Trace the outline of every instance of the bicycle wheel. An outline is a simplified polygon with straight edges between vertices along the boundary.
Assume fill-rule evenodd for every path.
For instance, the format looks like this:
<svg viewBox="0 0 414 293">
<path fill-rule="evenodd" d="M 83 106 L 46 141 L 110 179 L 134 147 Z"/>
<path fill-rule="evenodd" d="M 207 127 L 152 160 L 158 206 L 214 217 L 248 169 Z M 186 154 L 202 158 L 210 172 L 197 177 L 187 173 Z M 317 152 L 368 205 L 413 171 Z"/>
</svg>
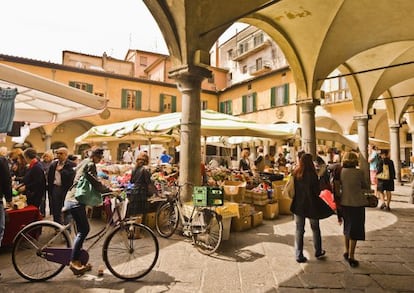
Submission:
<svg viewBox="0 0 414 293">
<path fill-rule="evenodd" d="M 192 236 L 194 244 L 198 251 L 204 254 L 209 255 L 215 252 L 218 248 L 221 242 L 223 234 L 223 224 L 221 218 L 216 212 L 206 208 L 199 211 L 196 216 L 193 220 L 192 225 Z"/>
<path fill-rule="evenodd" d="M 157 261 L 159 253 L 159 244 L 152 230 L 144 225 L 130 222 L 126 223 L 123 223 L 110 233 L 103 244 L 103 260 L 110 272 L 115 276 L 121 279 L 128 280 L 132 280 L 141 278 L 149 273 L 155 265 Z"/>
<path fill-rule="evenodd" d="M 156 226 L 156 229 L 160 236 L 167 238 L 171 236 L 176 230 L 178 226 L 179 220 L 179 214 L 178 209 L 175 203 L 170 202 L 166 202 L 161 205 L 157 209 L 155 222 Z"/>
<path fill-rule="evenodd" d="M 71 248 L 71 242 L 69 236 L 65 233 L 59 233 L 59 231 L 63 229 L 63 226 L 52 222 L 41 221 L 29 225 L 19 232 L 16 237 L 12 252 L 12 263 L 17 273 L 22 277 L 31 281 L 42 281 L 47 280 L 57 275 L 64 269 L 65 265 L 47 260 L 46 257 L 46 253 L 42 249 L 47 247 L 60 248 Z"/>
</svg>

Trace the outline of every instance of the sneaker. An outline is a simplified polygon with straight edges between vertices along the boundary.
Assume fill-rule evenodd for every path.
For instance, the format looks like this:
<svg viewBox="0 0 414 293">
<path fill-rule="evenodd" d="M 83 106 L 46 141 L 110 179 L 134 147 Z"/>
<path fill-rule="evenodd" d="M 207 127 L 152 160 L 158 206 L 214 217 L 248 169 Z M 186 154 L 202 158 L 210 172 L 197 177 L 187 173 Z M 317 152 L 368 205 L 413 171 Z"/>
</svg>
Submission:
<svg viewBox="0 0 414 293">
<path fill-rule="evenodd" d="M 390 207 L 388 206 L 384 209 L 387 211 L 391 211 Z"/>
<path fill-rule="evenodd" d="M 350 266 L 354 268 L 359 266 L 359 262 L 357 260 L 349 258 L 348 261 Z"/>
<path fill-rule="evenodd" d="M 380 207 L 381 210 L 386 208 L 386 204 L 384 202 Z"/>
</svg>

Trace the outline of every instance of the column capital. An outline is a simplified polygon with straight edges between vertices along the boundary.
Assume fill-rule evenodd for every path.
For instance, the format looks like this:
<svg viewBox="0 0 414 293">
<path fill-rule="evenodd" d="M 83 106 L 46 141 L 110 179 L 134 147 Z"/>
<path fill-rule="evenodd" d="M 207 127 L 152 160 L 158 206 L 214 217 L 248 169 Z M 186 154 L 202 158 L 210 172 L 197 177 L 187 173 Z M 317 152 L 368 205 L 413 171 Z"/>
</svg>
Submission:
<svg viewBox="0 0 414 293">
<path fill-rule="evenodd" d="M 192 77 L 190 78 L 199 77 L 201 80 L 205 78 L 209 78 L 212 76 L 212 72 L 208 69 L 204 67 L 198 66 L 196 65 L 186 64 L 181 66 L 173 68 L 174 69 L 170 70 L 168 74 L 170 79 L 179 79 L 187 77 Z"/>
<path fill-rule="evenodd" d="M 389 124 L 389 128 L 393 128 L 396 129 L 397 128 L 401 128 L 401 124 L 395 123 L 393 124 Z"/>
<path fill-rule="evenodd" d="M 356 120 L 368 120 L 372 119 L 372 115 L 368 114 L 363 114 L 361 115 L 357 115 L 353 116 L 353 119 Z"/>
<path fill-rule="evenodd" d="M 320 101 L 319 99 L 311 98 L 307 98 L 305 99 L 301 99 L 296 101 L 296 104 L 300 106 L 312 106 L 316 107 L 316 106 L 320 105 Z"/>
</svg>

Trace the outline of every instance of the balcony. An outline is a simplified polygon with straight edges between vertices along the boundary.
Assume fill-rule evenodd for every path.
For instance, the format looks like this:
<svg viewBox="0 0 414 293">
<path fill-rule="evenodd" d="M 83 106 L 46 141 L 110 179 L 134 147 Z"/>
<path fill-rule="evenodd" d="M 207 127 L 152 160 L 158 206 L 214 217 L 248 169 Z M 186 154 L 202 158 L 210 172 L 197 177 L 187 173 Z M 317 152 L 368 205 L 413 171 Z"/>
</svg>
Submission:
<svg viewBox="0 0 414 293">
<path fill-rule="evenodd" d="M 271 61 L 263 61 L 261 65 L 259 67 L 258 65 L 250 66 L 248 69 L 248 73 L 253 76 L 261 75 L 262 74 L 266 72 L 268 72 L 272 70 L 272 65 Z"/>
<path fill-rule="evenodd" d="M 245 59 L 250 56 L 264 49 L 269 46 L 271 46 L 271 42 L 270 40 L 266 40 L 261 43 L 245 51 L 240 52 L 240 50 L 237 50 L 237 52 L 234 52 L 232 56 L 232 61 L 234 61 L 238 62 Z M 253 42 L 248 42 L 248 44 L 253 46 Z"/>
<path fill-rule="evenodd" d="M 340 102 L 348 101 L 352 100 L 352 96 L 350 94 L 349 89 L 342 89 L 334 91 L 326 92 L 325 93 L 324 104 L 332 104 Z"/>
</svg>

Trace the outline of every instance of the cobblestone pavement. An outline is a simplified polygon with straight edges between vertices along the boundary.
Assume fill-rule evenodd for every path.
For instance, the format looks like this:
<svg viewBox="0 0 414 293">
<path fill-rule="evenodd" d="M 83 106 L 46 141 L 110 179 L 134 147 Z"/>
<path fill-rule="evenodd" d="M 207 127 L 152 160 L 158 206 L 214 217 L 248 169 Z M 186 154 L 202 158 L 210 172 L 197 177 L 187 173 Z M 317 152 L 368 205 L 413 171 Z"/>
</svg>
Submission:
<svg viewBox="0 0 414 293">
<path fill-rule="evenodd" d="M 342 227 L 338 225 L 335 215 L 321 222 L 324 248 L 327 252 L 327 257 L 320 261 L 313 257 L 312 237 L 309 224 L 306 224 L 305 243 L 305 254 L 309 260 L 304 264 L 296 263 L 293 250 L 294 230 L 292 216 L 280 216 L 276 219 L 244 232 L 231 233 L 229 240 L 223 242 L 218 253 L 211 257 L 202 255 L 189 242 L 179 235 L 175 235 L 170 239 L 159 238 L 161 248 L 159 260 L 153 271 L 141 280 L 133 282 L 127 282 L 119 280 L 106 271 L 103 277 L 97 277 L 97 267 L 103 264 L 99 247 L 91 252 L 91 261 L 94 265 L 93 272 L 82 277 L 74 277 L 68 268 L 59 275 L 48 282 L 33 283 L 27 282 L 17 275 L 11 265 L 11 249 L 3 249 L 0 255 L 0 271 L 3 275 L 0 285 L 0 292 L 72 292 L 227 292 L 373 292 L 414 292 L 414 205 L 409 203 L 412 187 L 397 185 L 393 196 L 392 211 L 388 212 L 375 208 L 368 208 L 366 215 L 366 241 L 358 242 L 356 257 L 360 262 L 359 268 L 352 268 L 342 259 L 343 249 Z"/>
</svg>

